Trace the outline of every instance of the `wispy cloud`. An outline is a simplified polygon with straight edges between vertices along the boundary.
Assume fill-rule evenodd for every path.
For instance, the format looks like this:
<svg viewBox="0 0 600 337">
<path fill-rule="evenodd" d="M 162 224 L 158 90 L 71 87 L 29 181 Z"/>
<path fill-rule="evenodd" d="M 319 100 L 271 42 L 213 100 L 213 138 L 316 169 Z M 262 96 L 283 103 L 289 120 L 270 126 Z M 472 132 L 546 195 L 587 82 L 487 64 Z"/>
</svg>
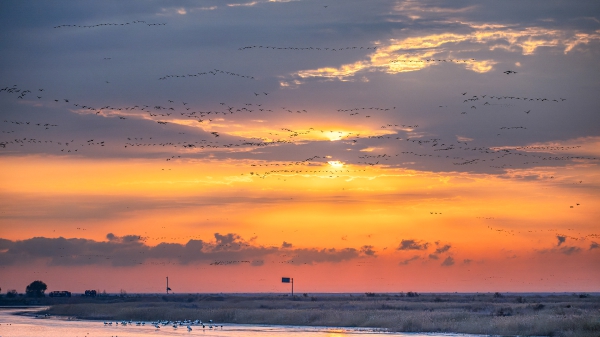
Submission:
<svg viewBox="0 0 600 337">
<path fill-rule="evenodd" d="M 454 258 L 450 256 L 449 256 L 442 262 L 441 266 L 451 266 L 455 264 Z"/>
<path fill-rule="evenodd" d="M 399 263 L 401 265 L 407 265 L 412 262 L 417 260 L 421 258 L 417 255 L 415 255 L 410 258 L 404 260 Z"/>
</svg>

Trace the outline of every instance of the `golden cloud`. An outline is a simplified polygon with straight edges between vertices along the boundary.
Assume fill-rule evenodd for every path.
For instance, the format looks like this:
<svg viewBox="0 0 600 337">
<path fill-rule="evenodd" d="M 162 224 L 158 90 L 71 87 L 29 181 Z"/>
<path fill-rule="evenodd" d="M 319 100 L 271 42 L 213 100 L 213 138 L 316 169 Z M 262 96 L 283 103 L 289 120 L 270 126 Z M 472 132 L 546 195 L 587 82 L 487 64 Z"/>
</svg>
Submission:
<svg viewBox="0 0 600 337">
<path fill-rule="evenodd" d="M 279 81 L 282 87 L 295 87 L 303 83 L 300 79 L 316 78 L 327 80 L 354 81 L 356 76 L 360 73 L 377 71 L 393 74 L 404 72 L 416 71 L 439 64 L 454 64 L 463 66 L 468 70 L 480 73 L 490 72 L 498 62 L 492 59 L 484 60 L 455 57 L 450 55 L 464 54 L 469 51 L 473 51 L 475 46 L 481 49 L 494 50 L 500 48 L 513 52 L 519 52 L 525 55 L 533 55 L 539 47 L 563 47 L 566 54 L 578 45 L 587 44 L 595 40 L 600 40 L 600 30 L 590 33 L 579 33 L 535 27 L 530 27 L 523 29 L 518 29 L 503 25 L 488 24 L 482 25 L 475 23 L 460 22 L 474 30 L 469 34 L 446 33 L 407 37 L 403 39 L 390 39 L 387 43 L 376 42 L 377 48 L 363 60 L 335 67 L 326 67 L 299 71 L 291 75 L 291 79 Z M 465 48 L 458 45 L 469 44 Z"/>
</svg>

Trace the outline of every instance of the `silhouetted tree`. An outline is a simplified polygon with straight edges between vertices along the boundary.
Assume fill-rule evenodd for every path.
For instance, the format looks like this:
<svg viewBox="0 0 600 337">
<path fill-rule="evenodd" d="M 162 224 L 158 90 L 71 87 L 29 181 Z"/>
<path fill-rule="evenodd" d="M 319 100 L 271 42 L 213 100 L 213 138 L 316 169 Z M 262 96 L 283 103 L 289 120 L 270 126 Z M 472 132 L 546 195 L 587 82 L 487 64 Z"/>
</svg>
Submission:
<svg viewBox="0 0 600 337">
<path fill-rule="evenodd" d="M 6 295 L 7 298 L 13 298 L 18 296 L 18 295 L 17 291 L 13 289 L 14 290 L 9 290 Z"/>
<path fill-rule="evenodd" d="M 26 287 L 26 295 L 30 297 L 44 297 L 45 295 L 44 293 L 46 289 L 47 291 L 47 286 L 44 282 L 38 280 L 34 281 Z"/>
</svg>

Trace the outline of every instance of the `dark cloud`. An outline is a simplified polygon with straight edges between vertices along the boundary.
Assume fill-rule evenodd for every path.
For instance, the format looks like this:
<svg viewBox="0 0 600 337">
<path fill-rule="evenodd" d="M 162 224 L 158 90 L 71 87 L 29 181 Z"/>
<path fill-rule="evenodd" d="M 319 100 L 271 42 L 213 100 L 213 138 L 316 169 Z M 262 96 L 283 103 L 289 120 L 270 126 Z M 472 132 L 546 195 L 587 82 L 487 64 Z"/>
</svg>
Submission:
<svg viewBox="0 0 600 337">
<path fill-rule="evenodd" d="M 453 258 L 450 256 L 449 256 L 442 262 L 441 266 L 451 266 L 455 264 L 454 258 Z"/>
<path fill-rule="evenodd" d="M 407 240 L 402 240 L 400 244 L 397 249 L 398 250 L 425 250 L 428 248 L 429 244 L 430 243 L 418 241 L 413 239 L 409 239 Z"/>
<path fill-rule="evenodd" d="M 10 248 L 14 245 L 12 241 L 6 239 L 0 238 L 0 251 L 9 249 Z"/>
<path fill-rule="evenodd" d="M 0 239 L 0 265 L 11 265 L 19 262 L 38 261 L 45 261 L 50 265 L 91 265 L 106 264 L 116 266 L 132 266 L 150 263 L 154 260 L 170 260 L 180 264 L 207 263 L 214 265 L 232 265 L 248 263 L 253 266 L 262 266 L 268 261 L 274 261 L 298 265 L 330 262 L 335 263 L 354 259 L 361 256 L 374 257 L 375 253 L 372 246 L 364 246 L 359 250 L 353 248 L 335 249 L 291 249 L 291 244 L 287 247 L 278 248 L 255 245 L 236 234 L 232 233 L 225 234 L 215 233 L 213 242 L 193 239 L 184 244 L 174 243 L 161 243 L 155 246 L 149 246 L 145 244 L 142 237 L 134 235 L 117 236 L 110 232 L 106 237 L 107 241 L 98 241 L 83 239 L 49 238 L 37 237 L 25 240 L 15 241 Z M 277 257 L 279 252 L 285 252 L 283 261 Z"/>
<path fill-rule="evenodd" d="M 469 264 L 473 261 L 470 259 L 464 259 L 463 262 L 463 264 Z"/>
<path fill-rule="evenodd" d="M 286 262 L 295 265 L 299 265 L 306 264 L 311 265 L 316 263 L 331 262 L 336 263 L 358 258 L 361 252 L 353 248 L 336 249 L 332 248 L 328 249 L 318 249 L 296 249 L 293 251 L 295 255 Z"/>
<path fill-rule="evenodd" d="M 558 251 L 563 254 L 567 255 L 571 255 L 577 253 L 578 253 L 582 250 L 581 249 L 580 247 L 572 246 L 564 246 L 560 248 L 559 247 Z"/>
<path fill-rule="evenodd" d="M 450 244 L 447 244 L 440 247 L 440 242 L 436 240 L 435 245 L 439 248 L 436 248 L 435 252 L 431 254 L 429 254 L 429 259 L 433 259 L 435 260 L 439 259 L 439 254 L 445 253 L 446 252 L 450 250 L 451 246 Z"/>
<path fill-rule="evenodd" d="M 561 246 L 561 244 L 563 244 L 566 240 L 566 236 L 558 235 L 556 237 L 558 241 L 557 246 Z"/>
<path fill-rule="evenodd" d="M 564 246 L 564 245 L 559 247 L 557 246 L 553 248 L 549 249 L 544 249 L 537 251 L 542 254 L 551 253 L 558 253 L 566 255 L 571 255 L 579 253 L 582 251 L 582 247 L 572 246 Z"/>
<path fill-rule="evenodd" d="M 600 245 L 596 242 L 592 242 L 590 245 L 589 250 L 600 248 Z"/>
<path fill-rule="evenodd" d="M 446 244 L 445 246 L 439 247 L 435 250 L 435 254 L 440 254 L 448 251 L 451 247 L 451 245 L 450 244 Z"/>
<path fill-rule="evenodd" d="M 360 252 L 368 256 L 376 256 L 376 251 L 372 249 L 375 248 L 371 245 L 365 245 L 361 247 Z"/>
<path fill-rule="evenodd" d="M 281 248 L 291 248 L 293 245 L 292 244 L 285 241 L 282 244 Z"/>
</svg>

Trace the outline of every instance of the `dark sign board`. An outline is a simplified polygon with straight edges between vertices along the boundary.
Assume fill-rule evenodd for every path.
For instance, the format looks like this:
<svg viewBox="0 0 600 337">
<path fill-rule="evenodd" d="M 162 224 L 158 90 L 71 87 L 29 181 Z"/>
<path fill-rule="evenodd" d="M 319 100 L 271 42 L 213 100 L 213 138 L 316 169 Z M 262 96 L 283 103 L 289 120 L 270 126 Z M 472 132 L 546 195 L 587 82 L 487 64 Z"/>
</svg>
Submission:
<svg viewBox="0 0 600 337">
<path fill-rule="evenodd" d="M 288 277 L 282 277 L 282 283 L 290 283 L 291 281 L 292 280 Z"/>
</svg>

